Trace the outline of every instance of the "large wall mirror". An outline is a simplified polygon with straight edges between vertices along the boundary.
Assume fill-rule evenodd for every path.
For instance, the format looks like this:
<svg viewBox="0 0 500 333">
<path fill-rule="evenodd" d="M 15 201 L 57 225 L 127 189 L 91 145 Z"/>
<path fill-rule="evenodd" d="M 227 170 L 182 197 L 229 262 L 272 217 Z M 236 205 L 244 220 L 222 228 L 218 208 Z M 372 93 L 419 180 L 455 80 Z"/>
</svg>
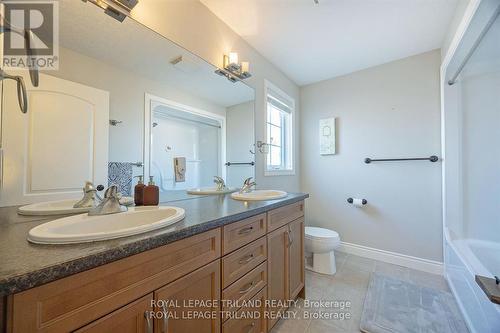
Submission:
<svg viewBox="0 0 500 333">
<path fill-rule="evenodd" d="M 254 90 L 242 82 L 234 83 L 215 73 L 215 67 L 130 18 L 120 22 L 104 14 L 102 10 L 93 4 L 80 1 L 60 1 L 59 69 L 55 71 L 41 71 L 39 87 L 32 86 L 27 71 L 16 73 L 24 76 L 28 94 L 29 109 L 26 114 L 20 113 L 15 82 L 3 81 L 2 108 L 2 182 L 0 205 L 4 206 L 79 197 L 85 180 L 108 186 L 116 183 L 124 196 L 131 196 L 138 175 L 151 176 L 160 188 L 162 202 L 193 197 L 187 190 L 214 186 L 214 176 L 222 177 L 228 186 L 239 187 L 245 178 L 254 176 Z"/>
</svg>

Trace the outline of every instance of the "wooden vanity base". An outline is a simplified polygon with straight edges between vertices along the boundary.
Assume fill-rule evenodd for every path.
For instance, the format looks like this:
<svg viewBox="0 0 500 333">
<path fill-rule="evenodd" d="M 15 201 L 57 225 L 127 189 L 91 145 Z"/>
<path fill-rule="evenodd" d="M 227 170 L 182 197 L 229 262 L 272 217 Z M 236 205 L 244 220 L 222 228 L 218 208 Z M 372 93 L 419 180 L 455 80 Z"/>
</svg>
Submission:
<svg viewBox="0 0 500 333">
<path fill-rule="evenodd" d="M 247 311 L 274 312 L 286 311 L 286 307 L 276 308 L 252 307 L 245 302 L 260 300 L 284 301 L 305 296 L 304 245 L 304 202 L 300 201 L 163 246 L 3 298 L 0 304 L 0 332 L 16 333 L 41 332 L 156 332 L 197 333 L 246 332 L 251 328 L 253 333 L 268 333 L 278 320 L 258 318 L 234 319 L 233 315 Z M 203 318 L 191 317 L 205 312 Z"/>
</svg>

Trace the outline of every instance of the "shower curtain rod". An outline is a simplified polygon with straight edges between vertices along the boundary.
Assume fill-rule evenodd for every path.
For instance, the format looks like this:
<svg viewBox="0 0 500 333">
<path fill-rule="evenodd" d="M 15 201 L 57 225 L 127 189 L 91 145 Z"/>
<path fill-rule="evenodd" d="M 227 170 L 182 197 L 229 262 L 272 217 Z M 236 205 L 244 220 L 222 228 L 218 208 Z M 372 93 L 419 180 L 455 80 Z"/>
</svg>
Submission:
<svg viewBox="0 0 500 333">
<path fill-rule="evenodd" d="M 459 76 L 469 60 L 472 56 L 479 45 L 499 15 L 500 13 L 500 7 L 499 5 L 491 18 L 483 29 L 478 37 L 460 65 L 457 69 L 455 73 L 448 81 L 448 85 L 452 85 L 455 84 L 458 77 Z"/>
</svg>

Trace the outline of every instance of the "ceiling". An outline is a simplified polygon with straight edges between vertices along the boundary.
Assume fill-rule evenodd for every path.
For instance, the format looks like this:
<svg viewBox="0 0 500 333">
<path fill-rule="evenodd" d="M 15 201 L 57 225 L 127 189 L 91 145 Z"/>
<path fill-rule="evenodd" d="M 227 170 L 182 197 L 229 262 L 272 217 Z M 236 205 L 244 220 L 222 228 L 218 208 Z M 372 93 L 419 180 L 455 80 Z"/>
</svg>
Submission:
<svg viewBox="0 0 500 333">
<path fill-rule="evenodd" d="M 304 85 L 338 76 L 428 51 L 441 47 L 458 2 L 467 0 L 319 0 L 318 6 L 311 0 L 199 0 L 265 57 L 280 69 L 298 85 Z"/>
</svg>

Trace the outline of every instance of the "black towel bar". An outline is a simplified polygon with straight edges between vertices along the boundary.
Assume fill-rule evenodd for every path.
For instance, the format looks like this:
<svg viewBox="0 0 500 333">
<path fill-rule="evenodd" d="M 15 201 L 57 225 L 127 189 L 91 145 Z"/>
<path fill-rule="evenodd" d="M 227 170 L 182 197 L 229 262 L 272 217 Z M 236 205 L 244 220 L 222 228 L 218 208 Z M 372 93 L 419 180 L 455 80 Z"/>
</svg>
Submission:
<svg viewBox="0 0 500 333">
<path fill-rule="evenodd" d="M 225 164 L 226 166 L 237 165 L 249 165 L 254 166 L 255 164 L 255 162 L 251 161 L 253 162 L 226 162 Z"/>
<path fill-rule="evenodd" d="M 370 162 L 387 161 L 407 161 L 420 160 L 433 162 L 437 162 L 439 159 L 437 156 L 433 155 L 432 156 L 423 158 L 407 158 L 387 159 L 373 159 L 367 158 L 363 161 L 367 164 L 372 163 Z"/>
</svg>

